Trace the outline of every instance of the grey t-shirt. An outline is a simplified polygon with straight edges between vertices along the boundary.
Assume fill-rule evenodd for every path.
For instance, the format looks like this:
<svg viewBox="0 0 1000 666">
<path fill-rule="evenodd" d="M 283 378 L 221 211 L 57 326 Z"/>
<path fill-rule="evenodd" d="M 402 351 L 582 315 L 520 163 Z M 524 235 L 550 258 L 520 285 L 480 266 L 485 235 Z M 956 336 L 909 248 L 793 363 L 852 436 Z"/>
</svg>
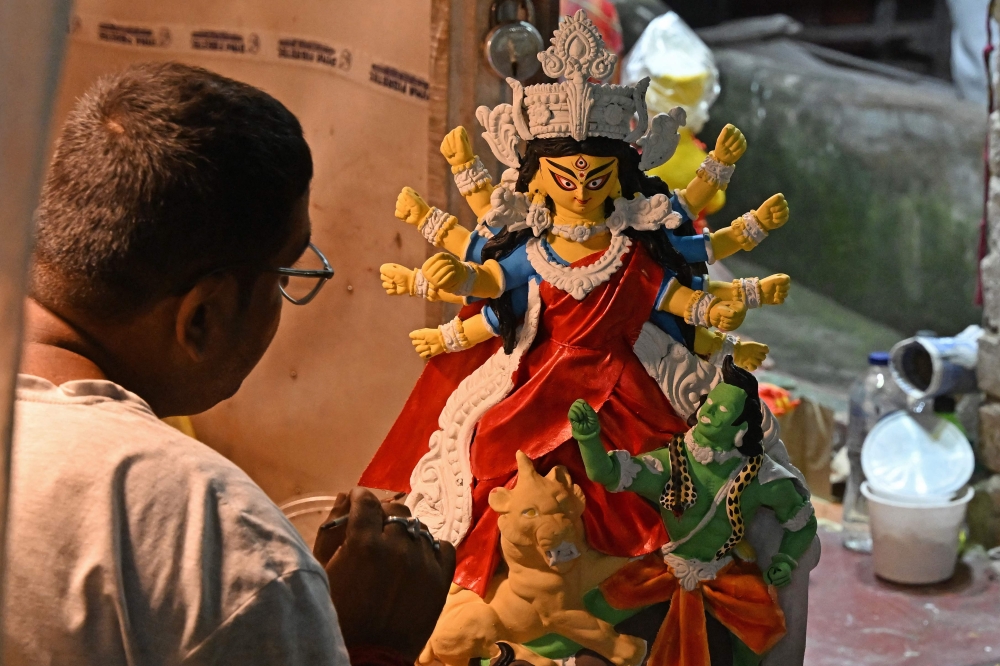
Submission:
<svg viewBox="0 0 1000 666">
<path fill-rule="evenodd" d="M 23 375 L 18 380 L 7 556 L 7 588 L 3 615 L 5 664 L 98 664 L 102 665 L 215 664 L 350 665 L 323 570 L 286 517 L 248 476 L 224 457 L 159 421 L 142 399 L 111 382 L 86 380 L 56 386 L 44 379 Z"/>
</svg>

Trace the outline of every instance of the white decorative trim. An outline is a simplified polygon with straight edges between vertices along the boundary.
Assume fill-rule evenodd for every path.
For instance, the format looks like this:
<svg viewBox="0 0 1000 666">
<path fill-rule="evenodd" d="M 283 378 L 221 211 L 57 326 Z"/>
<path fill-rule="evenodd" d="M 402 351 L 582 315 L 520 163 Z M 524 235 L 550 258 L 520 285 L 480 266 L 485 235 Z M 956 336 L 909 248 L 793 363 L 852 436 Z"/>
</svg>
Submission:
<svg viewBox="0 0 1000 666">
<path fill-rule="evenodd" d="M 697 218 L 697 214 L 692 212 L 690 205 L 686 200 L 684 191 L 679 190 L 674 192 L 677 199 L 686 216 L 690 219 L 693 220 Z"/>
<path fill-rule="evenodd" d="M 754 246 L 759 245 L 769 234 L 763 227 L 753 212 L 747 212 L 742 215 L 743 220 L 747 238 Z"/>
<path fill-rule="evenodd" d="M 639 458 L 645 466 L 647 470 L 654 474 L 662 474 L 664 471 L 664 466 L 661 460 L 649 454 L 644 455 L 639 457 Z"/>
<path fill-rule="evenodd" d="M 429 284 L 421 269 L 417 268 L 415 271 L 413 277 L 413 295 L 423 299 L 427 299 L 429 288 Z"/>
<path fill-rule="evenodd" d="M 539 237 L 552 226 L 552 219 L 551 214 L 544 200 L 537 202 L 532 202 L 529 207 L 525 219 L 523 228 L 516 225 L 511 225 L 510 229 L 514 231 L 524 228 L 530 228 L 535 237 Z"/>
<path fill-rule="evenodd" d="M 642 149 L 641 160 L 639 166 L 640 170 L 647 171 L 663 164 L 671 158 L 675 152 L 678 145 L 680 136 L 678 132 L 679 128 L 686 124 L 686 111 L 680 107 L 675 107 L 665 114 L 658 114 L 651 121 L 649 130 L 646 136 L 637 140 L 637 145 Z"/>
<path fill-rule="evenodd" d="M 717 574 L 732 561 L 732 557 L 727 555 L 719 559 L 706 562 L 694 559 L 687 559 L 671 554 L 665 554 L 664 561 L 670 568 L 683 589 L 689 592 L 697 588 L 701 582 L 715 579 Z"/>
<path fill-rule="evenodd" d="M 579 225 L 553 225 L 550 229 L 551 233 L 573 242 L 585 242 L 592 237 L 606 232 L 608 228 L 606 224 L 601 224 L 589 226 L 581 224 Z"/>
<path fill-rule="evenodd" d="M 709 363 L 720 367 L 727 356 L 734 354 L 736 345 L 740 342 L 740 337 L 729 334 L 725 334 L 721 348 L 709 357 Z"/>
<path fill-rule="evenodd" d="M 476 425 L 485 413 L 509 394 L 514 385 L 513 375 L 537 333 L 541 305 L 537 283 L 529 282 L 528 307 L 514 350 L 509 356 L 501 349 L 463 380 L 449 398 L 438 419 L 439 428 L 429 438 L 429 450 L 416 465 L 410 477 L 411 491 L 405 501 L 413 516 L 420 519 L 437 539 L 447 540 L 457 546 L 464 538 L 469 528 L 472 514 L 472 476 L 470 458 L 470 445 Z"/>
<path fill-rule="evenodd" d="M 637 141 L 646 144 L 647 164 L 669 156 L 673 139 L 670 130 L 678 117 L 649 123 L 645 97 L 649 81 L 648 76 L 634 85 L 614 85 L 591 81 L 602 81 L 614 72 L 617 56 L 607 49 L 598 30 L 581 9 L 576 15 L 563 19 L 552 40 L 552 45 L 538 56 L 546 75 L 561 80 L 556 83 L 544 83 L 525 87 L 514 78 L 506 79 L 512 91 L 512 104 L 502 104 L 491 110 L 484 106 L 477 109 L 477 117 L 487 132 L 483 134 L 497 158 L 507 166 L 518 167 L 520 159 L 517 150 L 519 140 L 529 141 L 536 138 L 572 137 L 578 140 L 599 136 L 631 143 Z M 632 128 L 632 117 L 637 117 L 638 123 Z"/>
<path fill-rule="evenodd" d="M 570 294 L 577 300 L 582 300 L 596 287 L 606 282 L 621 268 L 625 256 L 631 249 L 631 240 L 626 236 L 614 236 L 609 247 L 597 261 L 589 265 L 576 267 L 565 266 L 550 261 L 542 245 L 542 239 L 536 238 L 530 239 L 526 245 L 527 258 L 535 270 L 545 281 Z"/>
<path fill-rule="evenodd" d="M 490 239 L 494 238 L 494 234 L 484 220 L 480 220 L 477 224 L 473 231 L 475 233 L 485 238 Z M 463 257 L 467 250 L 467 249 L 463 251 Z"/>
<path fill-rule="evenodd" d="M 814 507 L 808 500 L 796 513 L 792 518 L 780 524 L 782 529 L 793 532 L 797 532 L 803 529 L 814 514 Z"/>
<path fill-rule="evenodd" d="M 471 295 L 474 287 L 477 275 L 476 265 L 470 262 L 461 262 L 466 270 L 466 275 L 464 281 L 457 287 L 450 292 L 457 296 L 467 296 Z"/>
<path fill-rule="evenodd" d="M 702 176 L 711 183 L 718 186 L 723 187 L 728 185 L 735 170 L 735 165 L 726 165 L 715 158 L 711 155 L 708 155 L 700 166 L 698 172 Z"/>
<path fill-rule="evenodd" d="M 739 278 L 741 291 L 743 296 L 743 301 L 748 309 L 759 308 L 762 304 L 762 297 L 759 278 L 755 277 L 751 278 Z"/>
<path fill-rule="evenodd" d="M 454 181 L 460 193 L 464 197 L 480 190 L 485 186 L 491 183 L 492 179 L 490 174 L 478 156 L 475 156 L 473 163 L 469 166 L 453 174 Z"/>
<path fill-rule="evenodd" d="M 426 215 L 425 221 L 419 230 L 426 240 L 433 245 L 435 245 L 438 234 L 452 215 L 436 207 L 431 207 Z"/>
<path fill-rule="evenodd" d="M 454 319 L 438 327 L 441 333 L 445 347 L 445 351 L 449 353 L 461 351 L 465 348 L 461 340 L 462 336 L 460 328 L 463 324 L 457 315 Z"/>
<path fill-rule="evenodd" d="M 725 451 L 718 450 L 708 446 L 703 446 L 696 441 L 693 436 L 694 429 L 692 428 L 685 433 L 684 440 L 685 446 L 697 462 L 703 465 L 707 465 L 711 463 L 722 464 L 734 458 L 744 457 L 738 449 L 732 449 Z"/>
<path fill-rule="evenodd" d="M 630 487 L 643 467 L 633 460 L 629 451 L 621 450 L 616 450 L 611 452 L 619 462 L 619 477 L 617 485 L 612 492 L 620 492 Z"/>
<path fill-rule="evenodd" d="M 692 300 L 688 304 L 684 318 L 686 323 L 707 328 L 711 327 L 710 318 L 710 311 L 712 303 L 717 299 L 709 293 L 704 291 L 696 291 L 692 296 Z"/>
<path fill-rule="evenodd" d="M 476 117 L 485 130 L 482 135 L 487 142 L 496 158 L 502 163 L 509 167 L 516 168 L 520 167 L 520 158 L 517 151 L 517 147 L 519 138 L 513 120 L 513 107 L 509 104 L 501 104 L 491 110 L 486 106 L 479 106 L 476 111 Z"/>
<path fill-rule="evenodd" d="M 528 197 L 523 193 L 514 191 L 502 186 L 494 189 L 491 195 L 490 210 L 483 215 L 482 222 L 491 227 L 505 226 L 513 232 L 526 227 L 525 222 L 529 207 Z"/>
<path fill-rule="evenodd" d="M 631 200 L 620 197 L 614 200 L 615 209 L 606 221 L 607 226 L 615 236 L 622 234 L 625 230 L 630 228 L 640 231 L 650 231 L 662 228 L 675 229 L 681 224 L 681 216 L 671 208 L 670 198 L 663 194 L 656 194 L 649 198 L 638 194 Z"/>
</svg>

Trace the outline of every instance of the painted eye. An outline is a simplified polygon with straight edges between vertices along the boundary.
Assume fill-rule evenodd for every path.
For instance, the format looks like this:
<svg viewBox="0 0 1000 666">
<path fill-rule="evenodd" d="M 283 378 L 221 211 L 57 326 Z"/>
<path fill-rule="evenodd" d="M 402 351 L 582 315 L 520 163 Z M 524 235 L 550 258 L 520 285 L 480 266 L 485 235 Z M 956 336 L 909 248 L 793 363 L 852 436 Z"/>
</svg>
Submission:
<svg viewBox="0 0 1000 666">
<path fill-rule="evenodd" d="M 577 188 L 577 184 L 564 177 L 554 172 L 550 171 L 550 173 L 558 186 L 562 189 L 566 191 L 575 191 Z"/>
<path fill-rule="evenodd" d="M 711 405 L 713 404 L 713 400 L 711 398 L 707 398 L 706 403 L 707 405 Z"/>
<path fill-rule="evenodd" d="M 610 178 L 611 174 L 606 174 L 590 180 L 586 185 L 586 188 L 593 191 L 599 190 L 607 183 Z"/>
<path fill-rule="evenodd" d="M 721 405 L 719 408 L 720 411 L 726 413 L 728 413 L 729 410 L 728 409 L 725 405 Z"/>
<path fill-rule="evenodd" d="M 532 518 L 537 517 L 538 513 L 536 509 L 532 508 L 528 508 L 530 509 L 525 509 L 521 514 L 525 517 Z"/>
</svg>

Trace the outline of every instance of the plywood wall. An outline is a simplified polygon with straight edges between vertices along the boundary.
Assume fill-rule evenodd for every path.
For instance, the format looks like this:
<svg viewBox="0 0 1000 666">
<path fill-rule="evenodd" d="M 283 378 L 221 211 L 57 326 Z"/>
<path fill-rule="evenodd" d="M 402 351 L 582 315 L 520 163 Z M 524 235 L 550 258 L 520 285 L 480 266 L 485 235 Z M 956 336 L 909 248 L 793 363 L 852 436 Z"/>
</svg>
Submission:
<svg viewBox="0 0 1000 666">
<path fill-rule="evenodd" d="M 108 0 L 78 0 L 71 25 L 70 44 L 54 124 L 60 124 L 74 99 L 98 76 L 136 61 L 172 59 L 200 65 L 261 87 L 285 103 L 301 119 L 315 162 L 311 210 L 314 238 L 336 268 L 336 276 L 312 303 L 301 308 L 285 304 L 282 323 L 273 345 L 235 397 L 194 420 L 199 437 L 243 467 L 277 502 L 296 494 L 351 487 L 392 422 L 423 364 L 408 343 L 407 331 L 425 324 L 427 307 L 416 299 L 387 297 L 381 290 L 377 267 L 387 260 L 418 266 L 428 254 L 425 240 L 393 217 L 395 197 L 404 184 L 424 190 L 428 173 L 431 0 L 285 0 L 281 2 Z"/>
</svg>

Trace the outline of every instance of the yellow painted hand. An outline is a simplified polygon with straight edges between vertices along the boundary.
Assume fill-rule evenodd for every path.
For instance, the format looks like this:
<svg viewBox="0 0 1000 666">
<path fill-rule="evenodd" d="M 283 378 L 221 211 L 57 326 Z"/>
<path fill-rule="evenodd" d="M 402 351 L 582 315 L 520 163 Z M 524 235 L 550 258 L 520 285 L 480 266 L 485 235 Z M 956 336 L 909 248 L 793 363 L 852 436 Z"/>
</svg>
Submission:
<svg viewBox="0 0 1000 666">
<path fill-rule="evenodd" d="M 445 291 L 453 291 L 465 283 L 469 277 L 469 268 L 457 257 L 449 253 L 438 253 L 426 260 L 421 269 L 429 284 L 437 289 Z"/>
<path fill-rule="evenodd" d="M 787 297 L 790 286 L 790 277 L 785 274 L 774 274 L 760 280 L 761 298 L 763 305 L 779 305 L 783 303 Z"/>
<path fill-rule="evenodd" d="M 412 344 L 419 355 L 426 360 L 445 352 L 445 346 L 443 336 L 440 330 L 436 328 L 426 328 L 413 331 L 409 334 Z"/>
<path fill-rule="evenodd" d="M 734 344 L 733 360 L 736 365 L 750 372 L 757 370 L 765 359 L 769 351 L 769 347 L 765 344 L 754 342 L 741 342 Z"/>
<path fill-rule="evenodd" d="M 727 124 L 720 133 L 713 154 L 717 160 L 727 165 L 735 164 L 745 152 L 747 148 L 747 144 L 746 139 L 742 132 L 732 124 Z"/>
<path fill-rule="evenodd" d="M 404 187 L 397 198 L 395 216 L 406 223 L 415 225 L 419 227 L 430 209 L 430 207 L 415 190 L 409 187 Z"/>
<path fill-rule="evenodd" d="M 741 301 L 729 301 L 715 300 L 709 311 L 709 320 L 712 326 L 727 332 L 737 329 L 744 321 L 746 314 L 746 307 Z"/>
<path fill-rule="evenodd" d="M 380 275 L 383 287 L 388 295 L 408 295 L 413 293 L 413 289 L 414 271 L 401 265 L 393 263 L 387 263 L 380 266 Z"/>
<path fill-rule="evenodd" d="M 772 196 L 768 199 L 754 212 L 762 227 L 769 232 L 779 228 L 785 224 L 788 220 L 789 214 L 789 206 L 783 194 L 779 193 Z"/>
<path fill-rule="evenodd" d="M 474 155 L 469 137 L 465 128 L 460 126 L 450 131 L 445 137 L 440 147 L 440 151 L 447 161 L 452 166 L 457 166 L 468 162 L 474 159 Z"/>
</svg>

